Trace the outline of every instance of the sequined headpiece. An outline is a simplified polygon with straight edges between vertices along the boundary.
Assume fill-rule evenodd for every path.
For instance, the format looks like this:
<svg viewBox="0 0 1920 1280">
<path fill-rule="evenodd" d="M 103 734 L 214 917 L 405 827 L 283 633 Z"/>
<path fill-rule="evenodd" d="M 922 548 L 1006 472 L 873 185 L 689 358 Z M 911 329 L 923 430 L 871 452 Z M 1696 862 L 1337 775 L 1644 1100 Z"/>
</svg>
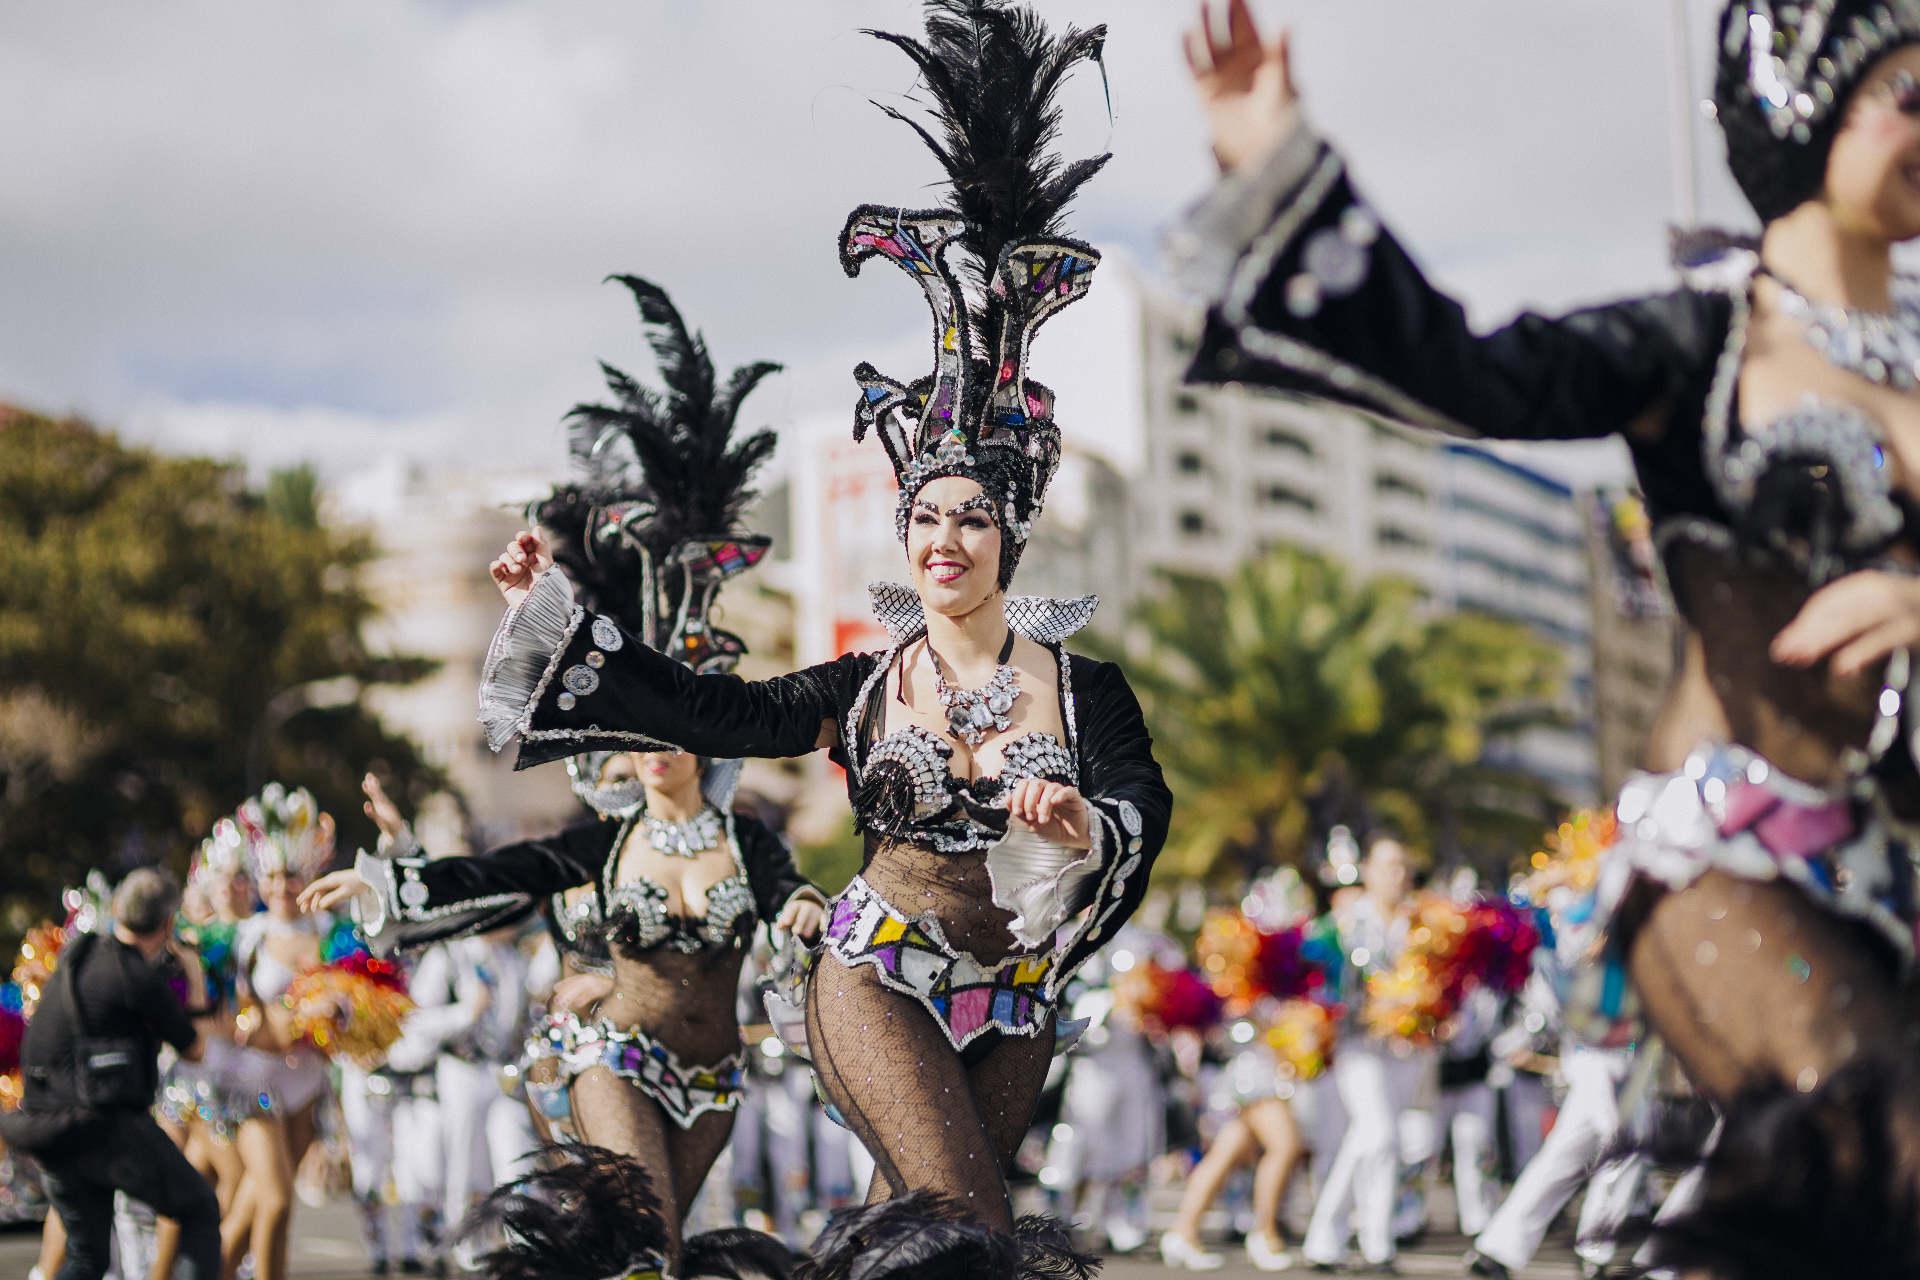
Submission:
<svg viewBox="0 0 1920 1280">
<path fill-rule="evenodd" d="M 320 811 L 313 796 L 304 787 L 290 791 L 278 782 L 268 784 L 258 796 L 245 801 L 231 817 L 220 819 L 200 851 L 203 862 L 231 860 L 236 850 L 256 882 L 274 872 L 284 872 L 310 881 L 327 871 L 334 853 L 334 825 L 331 818 Z"/>
<path fill-rule="evenodd" d="M 222 818 L 215 826 L 211 835 L 203 841 L 190 860 L 188 879 L 190 885 L 206 888 L 249 869 L 246 851 L 246 839 L 237 823 L 231 818 Z"/>
<path fill-rule="evenodd" d="M 1878 59 L 1906 44 L 1920 41 L 1920 0 L 1732 0 L 1723 13 L 1715 98 L 1716 113 L 1727 140 L 1731 173 L 1763 222 L 1770 222 L 1818 195 L 1824 184 L 1828 154 L 1849 94 Z"/>
<path fill-rule="evenodd" d="M 925 483 L 942 476 L 965 476 L 981 483 L 1003 535 L 999 584 L 1009 584 L 1062 452 L 1051 391 L 1025 374 L 1031 340 L 1045 319 L 1086 293 L 1099 253 L 1059 232 L 1060 217 L 1073 194 L 1105 164 L 1105 155 L 1065 164 L 1049 150 L 1061 118 L 1055 95 L 1075 64 L 1101 60 L 1105 26 L 1050 34 L 1035 11 L 996 0 L 928 0 L 925 43 L 902 35 L 869 30 L 913 58 L 930 101 L 931 129 L 891 108 L 881 108 L 914 129 L 940 162 L 950 179 L 952 208 L 920 211 L 866 204 L 852 212 L 841 237 L 840 262 L 850 277 L 871 257 L 884 256 L 919 282 L 933 314 L 934 372 L 909 384 L 896 383 L 863 362 L 854 371 L 862 393 L 856 405 L 855 440 L 874 430 L 888 452 L 900 487 L 895 530 L 904 543 L 912 500 Z M 951 249 L 970 257 L 964 281 L 946 260 Z"/>
<path fill-rule="evenodd" d="M 713 625 L 714 604 L 723 582 L 761 562 L 771 541 L 740 529 L 741 514 L 756 495 L 749 482 L 776 445 L 773 432 L 762 429 L 736 441 L 733 434 L 743 400 L 780 365 L 761 361 L 737 368 L 721 387 L 702 335 L 690 332 L 665 290 L 636 276 L 616 276 L 634 297 L 660 374 L 657 390 L 602 362 L 613 404 L 580 404 L 569 413 L 572 479 L 536 506 L 533 514 L 550 535 L 557 564 L 567 573 L 583 606 L 616 619 L 629 633 L 701 673 L 732 670 L 747 650 L 739 637 Z M 577 795 L 601 812 L 623 812 L 641 802 L 639 783 L 598 783 L 604 753 L 569 761 Z"/>
</svg>

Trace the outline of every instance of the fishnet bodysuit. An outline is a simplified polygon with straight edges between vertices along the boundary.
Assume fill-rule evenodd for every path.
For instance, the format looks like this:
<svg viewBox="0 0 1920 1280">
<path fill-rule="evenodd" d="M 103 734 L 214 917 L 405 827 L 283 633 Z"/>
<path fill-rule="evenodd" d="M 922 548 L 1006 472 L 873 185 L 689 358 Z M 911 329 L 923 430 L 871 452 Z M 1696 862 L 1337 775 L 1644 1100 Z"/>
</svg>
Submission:
<svg viewBox="0 0 1920 1280">
<path fill-rule="evenodd" d="M 664 1043 L 686 1064 L 717 1062 L 740 1050 L 740 1031 L 734 1001 L 745 950 L 737 944 L 689 954 L 663 946 L 639 953 L 614 946 L 614 989 L 589 1015 L 623 1030 L 638 1029 Z M 734 1122 L 733 1112 L 706 1112 L 685 1129 L 671 1120 L 656 1102 L 631 1081 L 597 1065 L 575 1078 L 571 1092 L 576 1121 L 584 1141 L 635 1157 L 649 1171 L 665 1171 L 671 1185 L 655 1185 L 671 1212 L 664 1214 L 672 1258 L 678 1258 L 682 1224 L 703 1181 L 728 1140 Z"/>
<path fill-rule="evenodd" d="M 806 1006 L 808 1040 L 821 1088 L 877 1162 L 870 1203 L 924 1189 L 945 1194 L 990 1228 L 1007 1232 L 1013 1225 L 1006 1173 L 1031 1120 L 1053 1053 L 1052 1021 L 1033 1037 L 991 1032 L 957 1052 L 934 1017 L 916 999 L 883 986 L 872 966 L 849 966 L 823 948 L 809 983 Z M 930 914 L 938 920 L 949 944 L 988 965 L 1003 960 L 1014 950 L 1010 913 L 994 904 L 984 849 L 945 854 L 921 844 L 869 835 L 863 877 L 898 912 L 909 917 Z M 868 743 L 880 735 L 885 717 L 874 708 L 862 720 Z M 1006 738 L 1017 739 L 1031 726 L 1016 726 Z"/>
</svg>

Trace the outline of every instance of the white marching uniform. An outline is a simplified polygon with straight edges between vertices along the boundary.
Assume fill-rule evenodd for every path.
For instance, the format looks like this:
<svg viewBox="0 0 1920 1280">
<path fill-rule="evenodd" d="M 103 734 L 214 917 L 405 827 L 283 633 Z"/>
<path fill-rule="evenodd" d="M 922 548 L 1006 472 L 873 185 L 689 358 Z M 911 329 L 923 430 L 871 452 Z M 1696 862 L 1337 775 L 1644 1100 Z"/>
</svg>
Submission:
<svg viewBox="0 0 1920 1280">
<path fill-rule="evenodd" d="M 1343 1031 L 1335 1050 L 1329 1074 L 1348 1122 L 1337 1151 L 1328 1166 L 1302 1247 L 1304 1258 L 1316 1265 L 1338 1264 L 1350 1238 L 1357 1236 L 1361 1255 L 1370 1265 L 1388 1264 L 1396 1254 L 1392 1226 L 1398 1184 L 1400 1115 L 1410 1104 L 1429 1065 L 1428 1056 L 1403 1043 L 1386 1041 L 1351 1025 Z M 1342 946 L 1351 954 L 1364 949 L 1372 966 L 1391 966 L 1405 942 L 1407 923 L 1404 917 L 1385 918 L 1369 898 L 1357 898 L 1339 920 Z"/>
<path fill-rule="evenodd" d="M 343 1062 L 342 1112 L 349 1135 L 354 1193 L 359 1203 L 369 1252 L 375 1263 L 395 1255 L 386 1209 L 386 1189 L 390 1183 L 400 1219 L 399 1258 L 424 1260 L 439 1247 L 446 1189 L 446 1161 L 434 1068 L 446 1038 L 471 1021 L 471 1010 L 460 1005 L 454 986 L 454 968 L 448 946 L 438 945 L 423 950 L 411 965 L 408 982 L 414 1006 L 402 1022 L 402 1035 L 388 1051 L 385 1068 L 371 1073 Z"/>
<path fill-rule="evenodd" d="M 529 958 L 510 940 L 497 937 L 468 937 L 445 943 L 449 965 L 448 984 L 461 1017 L 450 1016 L 435 1069 L 446 1155 L 445 1219 L 450 1225 L 463 1217 L 473 1199 L 519 1174 L 538 1142 L 524 1104 L 502 1091 L 499 1068 L 515 1059 L 530 1027 Z"/>
</svg>

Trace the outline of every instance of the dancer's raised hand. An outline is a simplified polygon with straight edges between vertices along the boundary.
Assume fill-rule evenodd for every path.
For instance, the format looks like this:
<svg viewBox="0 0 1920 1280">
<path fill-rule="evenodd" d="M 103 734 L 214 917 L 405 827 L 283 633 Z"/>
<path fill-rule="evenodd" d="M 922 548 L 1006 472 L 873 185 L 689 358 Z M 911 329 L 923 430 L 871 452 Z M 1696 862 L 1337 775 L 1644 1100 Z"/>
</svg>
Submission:
<svg viewBox="0 0 1920 1280">
<path fill-rule="evenodd" d="M 362 808 L 368 817 L 374 821 L 382 836 L 391 841 L 401 840 L 408 828 L 406 820 L 374 774 L 368 773 L 363 777 L 362 790 L 367 798 Z"/>
<path fill-rule="evenodd" d="M 1245 0 L 1202 0 L 1197 24 L 1184 34 L 1184 52 L 1209 125 L 1215 156 L 1223 172 L 1231 172 L 1272 152 L 1295 128 L 1299 95 L 1291 73 L 1289 32 L 1282 28 L 1271 44 L 1263 43 Z"/>
<path fill-rule="evenodd" d="M 536 533 L 523 530 L 517 534 L 504 553 L 489 565 L 489 573 L 509 607 L 517 606 L 525 599 L 536 578 L 553 565 L 553 557 L 547 543 Z"/>
<path fill-rule="evenodd" d="M 1864 569 L 1842 577 L 1813 592 L 1794 619 L 1774 637 L 1769 650 L 1774 661 L 1789 666 L 1808 667 L 1828 658 L 1834 676 L 1855 677 L 1887 659 L 1895 649 L 1920 647 L 1920 580 L 1908 574 Z"/>
</svg>

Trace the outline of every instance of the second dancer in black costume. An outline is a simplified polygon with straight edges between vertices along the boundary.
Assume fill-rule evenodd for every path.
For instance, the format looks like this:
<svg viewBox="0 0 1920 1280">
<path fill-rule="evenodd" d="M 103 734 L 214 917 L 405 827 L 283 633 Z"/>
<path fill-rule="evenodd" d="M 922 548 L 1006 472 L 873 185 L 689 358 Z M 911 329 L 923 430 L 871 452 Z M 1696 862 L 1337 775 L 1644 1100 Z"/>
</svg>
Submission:
<svg viewBox="0 0 1920 1280">
<path fill-rule="evenodd" d="M 610 974 L 583 971 L 562 983 L 564 1009 L 544 1027 L 534 1052 L 549 1087 L 564 1083 L 571 1097 L 571 1126 L 585 1142 L 636 1161 L 661 1203 L 660 1263 L 671 1270 L 682 1256 L 680 1224 L 730 1132 L 742 1082 L 741 1039 L 733 999 L 747 942 L 760 921 L 809 940 L 820 934 L 824 898 L 797 873 L 787 848 L 775 833 L 731 804 L 741 762 L 610 735 L 571 759 L 579 794 L 605 818 L 472 858 L 370 857 L 315 883 L 303 898 L 314 909 L 352 900 L 374 945 L 410 946 L 496 928 L 550 903 L 572 948 L 591 960 L 603 945 L 611 956 Z M 720 389 L 702 340 L 687 329 L 663 290 L 625 276 L 659 358 L 664 392 L 655 393 L 610 370 L 618 407 L 583 406 L 575 415 L 581 482 L 555 494 L 541 509 L 562 538 L 572 577 L 604 610 L 584 632 L 604 655 L 642 646 L 671 655 L 676 671 L 718 679 L 745 652 L 740 640 L 710 623 L 721 582 L 760 560 L 768 543 L 737 528 L 752 473 L 773 446 L 770 432 L 732 439 L 741 399 L 773 366 L 751 364 Z M 591 692 L 605 657 L 565 673 L 553 695 L 569 704 Z M 613 1168 L 604 1155 L 574 1158 L 551 1179 L 556 1187 Z M 647 1236 L 645 1223 L 626 1227 L 624 1245 Z M 505 655 L 495 652 L 487 671 L 497 673 Z"/>
<path fill-rule="evenodd" d="M 884 256 L 920 284 L 933 311 L 934 373 L 905 385 L 860 366 L 855 435 L 878 434 L 900 480 L 895 520 L 913 585 L 875 588 L 875 607 L 895 643 L 764 682 L 695 673 L 578 607 L 539 539 L 523 535 L 493 566 L 511 608 L 496 642 L 503 657 L 487 693 L 499 743 L 518 738 L 522 767 L 592 748 L 672 746 L 714 756 L 797 756 L 825 748 L 845 767 L 856 820 L 867 837 L 863 870 L 836 899 L 803 992 L 804 1040 L 825 1095 L 878 1161 L 871 1208 L 838 1217 L 814 1248 L 817 1274 L 914 1275 L 936 1263 L 991 1277 L 1082 1266 L 1055 1223 L 1014 1219 L 1005 1174 L 1028 1127 L 1061 1030 L 1055 1006 L 1065 979 L 1131 915 L 1166 833 L 1171 804 L 1138 704 L 1118 666 L 1074 656 L 1062 644 L 1086 622 L 1095 603 L 1006 596 L 1061 451 L 1050 392 L 1027 376 L 1028 343 L 1039 324 L 1085 291 L 1099 256 L 1057 229 L 1065 203 L 1102 160 L 1063 165 L 1048 150 L 1059 118 L 1054 94 L 1076 63 L 1099 58 L 1103 29 L 1050 34 L 1032 11 L 991 2 L 930 3 L 925 41 L 881 35 L 913 58 L 936 108 L 933 128 L 922 132 L 951 177 L 954 208 L 923 212 L 864 205 L 849 218 L 840 247 L 846 271 Z M 959 252 L 973 259 L 965 282 L 946 259 Z"/>
</svg>

